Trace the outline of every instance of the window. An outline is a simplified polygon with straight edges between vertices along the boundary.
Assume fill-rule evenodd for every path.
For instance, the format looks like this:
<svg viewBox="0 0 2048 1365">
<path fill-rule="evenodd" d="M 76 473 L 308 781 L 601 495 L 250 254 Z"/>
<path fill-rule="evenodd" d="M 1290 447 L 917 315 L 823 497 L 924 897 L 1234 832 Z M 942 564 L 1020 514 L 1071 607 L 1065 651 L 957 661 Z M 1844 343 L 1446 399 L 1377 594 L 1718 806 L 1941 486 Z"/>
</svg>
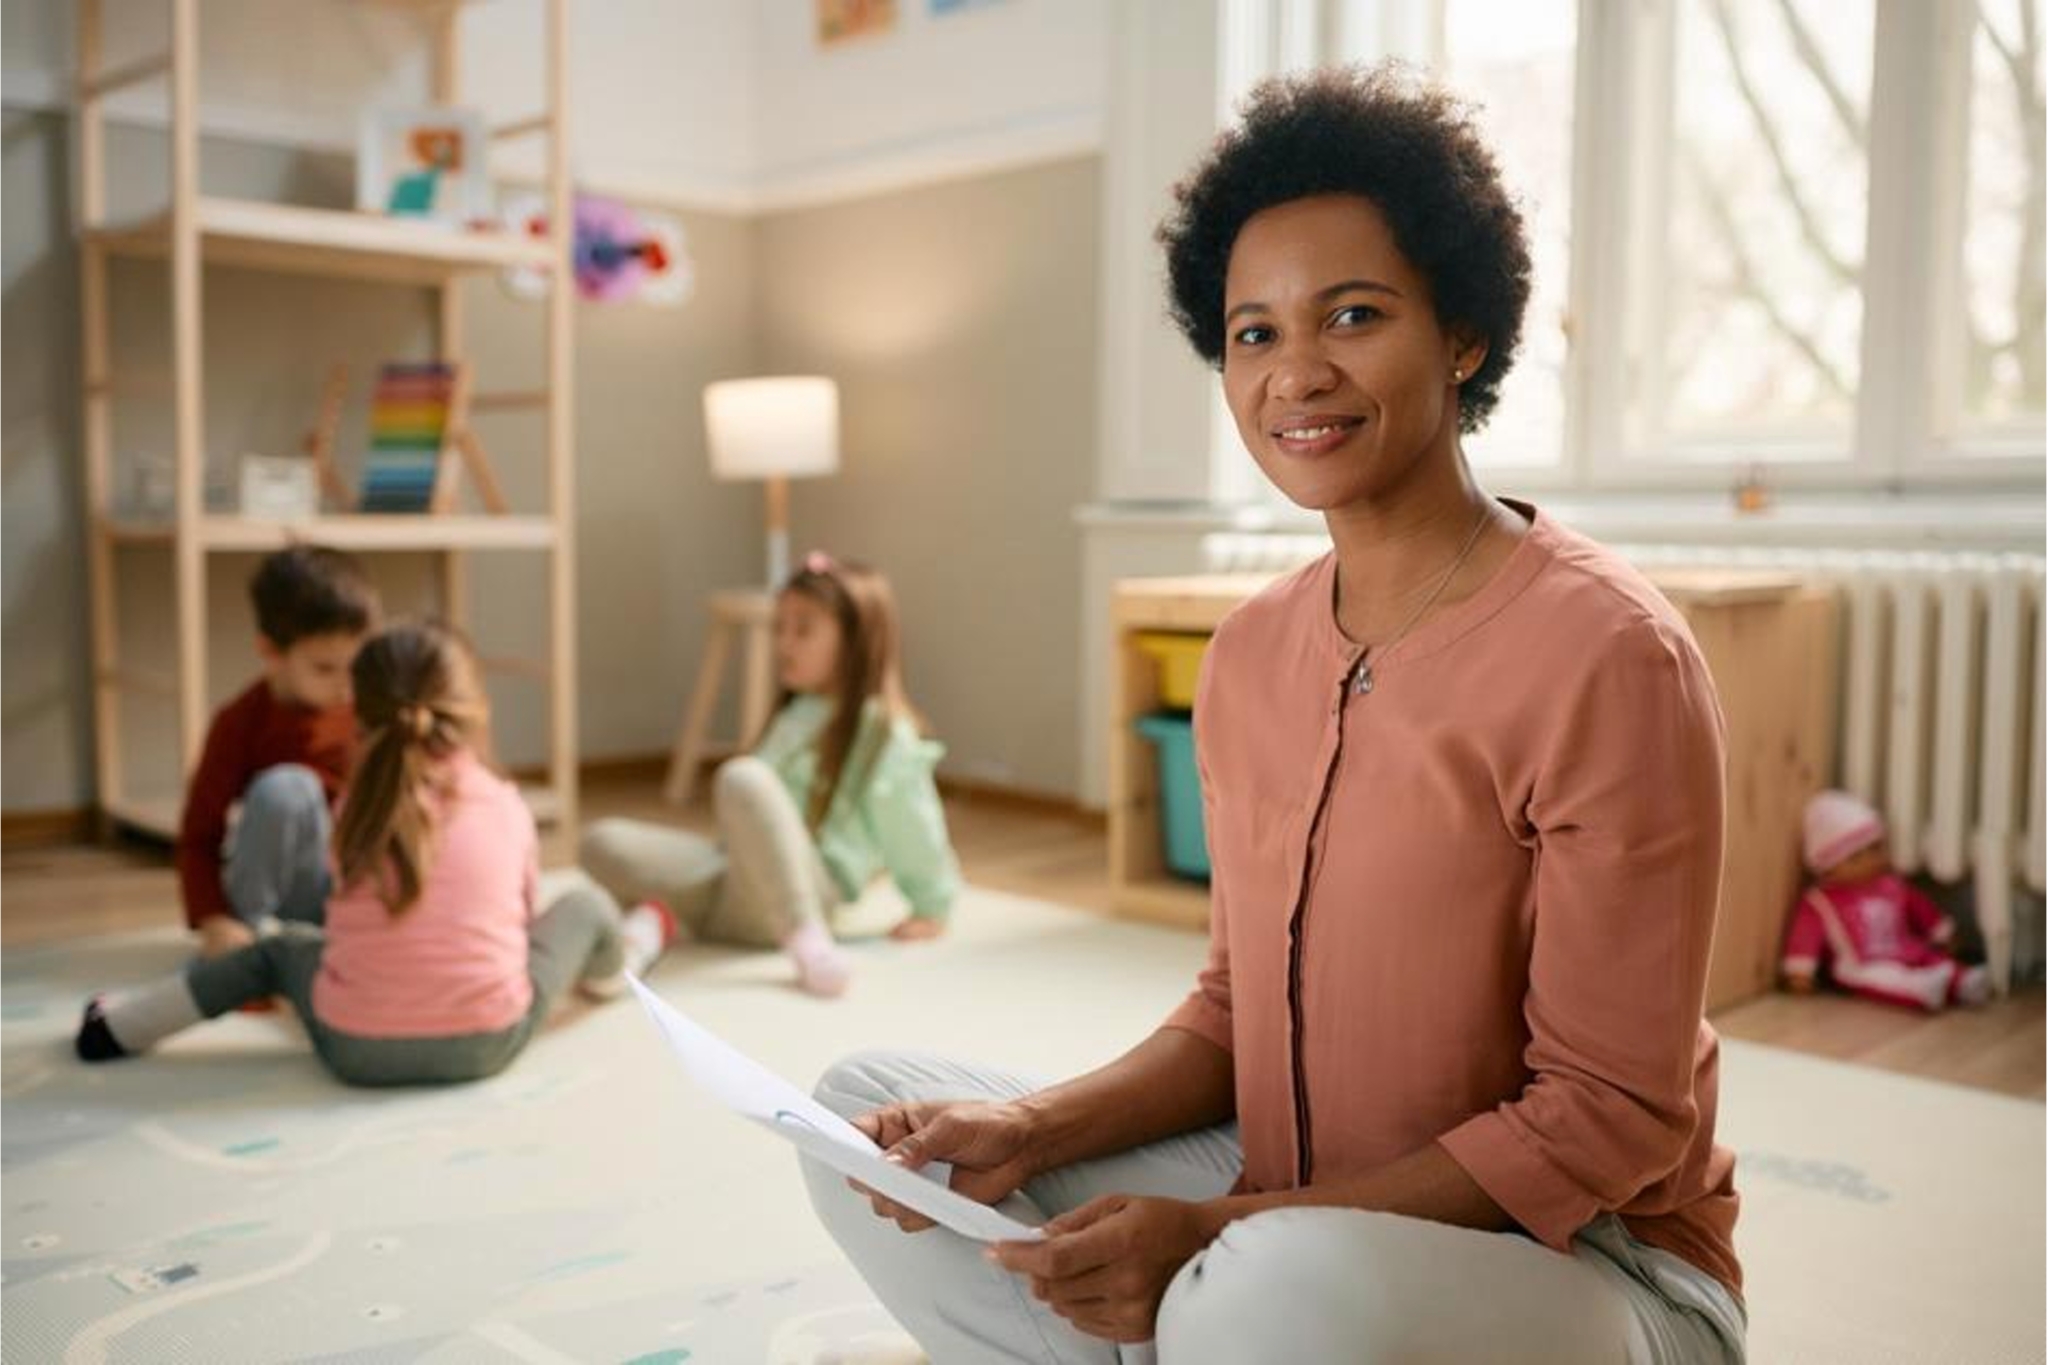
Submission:
<svg viewBox="0 0 2048 1365">
<path fill-rule="evenodd" d="M 1993 436 L 2026 429 L 2039 434 L 2044 411 L 2044 143 L 2043 67 L 2039 0 L 1981 0 L 1975 8 L 1970 40 L 1967 146 L 1960 241 L 1960 281 L 1951 298 L 1956 338 L 1950 359 L 1949 411 L 1942 415 L 1952 441 L 1968 452 L 1972 435 Z"/>
<path fill-rule="evenodd" d="M 1661 174 L 1641 178 L 1637 229 L 1658 238 L 1647 264 L 1627 403 L 1631 450 L 1721 459 L 1732 444 L 1767 440 L 1782 452 L 1848 457 L 1859 373 L 1874 1 L 1866 0 L 1678 0 L 1669 38 L 1670 127 Z"/>
<path fill-rule="evenodd" d="M 1487 132 L 1522 203 L 1530 235 L 1535 277 L 1520 355 L 1502 389 L 1500 404 L 1485 430 L 1467 441 L 1468 455 L 1478 467 L 1555 467 L 1562 461 L 1565 432 L 1565 390 L 1568 353 L 1573 111 L 1577 21 L 1568 4 L 1522 4 L 1505 7 L 1480 0 L 1443 0 L 1438 64 L 1452 83 L 1482 106 Z"/>
<path fill-rule="evenodd" d="M 1473 461 L 1530 486 L 1727 488 L 1739 471 L 1759 463 L 1775 483 L 1873 487 L 1968 480 L 2039 484 L 2043 471 L 2044 234 L 2043 0 L 1551 0 L 1529 4 L 1463 0 L 1330 0 L 1330 60 L 1405 56 L 1431 65 L 1476 103 L 1529 217 L 1537 277 L 1521 356 L 1488 429 L 1467 443 Z"/>
</svg>

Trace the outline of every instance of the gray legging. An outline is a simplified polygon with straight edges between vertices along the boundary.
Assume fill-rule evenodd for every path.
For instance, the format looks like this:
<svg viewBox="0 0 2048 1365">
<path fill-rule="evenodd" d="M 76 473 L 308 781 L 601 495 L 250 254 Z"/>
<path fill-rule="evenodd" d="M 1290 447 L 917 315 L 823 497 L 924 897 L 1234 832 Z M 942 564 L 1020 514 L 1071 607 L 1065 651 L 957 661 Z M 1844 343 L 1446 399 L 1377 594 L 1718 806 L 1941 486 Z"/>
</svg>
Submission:
<svg viewBox="0 0 2048 1365">
<path fill-rule="evenodd" d="M 712 802 L 723 843 L 667 826 L 622 818 L 593 823 L 583 834 L 578 862 L 591 877 L 625 905 L 652 898 L 668 904 L 693 939 L 752 947 L 776 947 L 804 922 L 827 923 L 842 899 L 793 798 L 769 763 L 748 755 L 724 762 L 714 778 Z"/>
<path fill-rule="evenodd" d="M 939 1365 L 1022 1362 L 1032 1365 L 1239 1364 L 1246 1362 L 1556 1362 L 1560 1365 L 1739 1365 L 1744 1358 L 1745 1311 L 1723 1285 L 1682 1259 L 1634 1241 L 1617 1218 L 1605 1216 L 1581 1231 L 1570 1255 L 1560 1255 L 1521 1235 L 1481 1232 L 1409 1217 L 1341 1208 L 1281 1208 L 1233 1223 L 1174 1278 L 1160 1307 L 1155 1344 L 1121 1348 L 1083 1335 L 1033 1297 L 1024 1281 L 984 1260 L 977 1243 L 940 1227 L 909 1236 L 878 1216 L 838 1173 L 806 1159 L 803 1170 L 815 1211 L 881 1301 Z M 1242 1165 L 1236 1125 L 1223 1125 L 1048 1173 L 1027 1183 L 1003 1207 L 1034 1225 L 1112 1192 L 1200 1201 L 1226 1193 Z M 847 1118 L 893 1103 L 923 1100 L 1007 1100 L 1040 1088 L 1025 1078 L 918 1054 L 869 1052 L 839 1063 L 819 1082 L 817 1099 Z"/>
<path fill-rule="evenodd" d="M 279 933 L 219 958 L 197 960 L 187 968 L 186 983 L 196 1008 L 208 1019 L 257 1000 L 284 994 L 293 1004 L 321 1061 L 344 1083 L 368 1087 L 461 1082 L 489 1077 L 511 1063 L 546 1018 L 554 1001 L 579 980 L 614 977 L 624 966 L 619 910 L 609 897 L 595 888 L 581 887 L 564 893 L 530 926 L 528 962 L 533 1001 L 526 1015 L 509 1027 L 495 1032 L 431 1038 L 367 1038 L 324 1025 L 313 1008 L 313 986 L 324 948 L 325 934 L 316 927 L 287 922 Z"/>
</svg>

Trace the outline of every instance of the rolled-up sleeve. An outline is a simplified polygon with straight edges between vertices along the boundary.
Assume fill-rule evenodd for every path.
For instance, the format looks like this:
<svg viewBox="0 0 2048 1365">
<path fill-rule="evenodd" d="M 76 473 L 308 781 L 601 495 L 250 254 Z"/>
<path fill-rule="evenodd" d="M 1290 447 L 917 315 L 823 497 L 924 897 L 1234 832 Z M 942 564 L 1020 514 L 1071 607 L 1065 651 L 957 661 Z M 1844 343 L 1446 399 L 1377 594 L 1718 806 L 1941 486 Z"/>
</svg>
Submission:
<svg viewBox="0 0 2048 1365">
<path fill-rule="evenodd" d="M 1680 628 L 1649 617 L 1622 626 L 1598 652 L 1561 724 L 1546 738 L 1526 809 L 1536 848 L 1533 936 L 1525 1014 L 1529 1037 L 1524 1060 L 1532 1078 L 1518 1096 L 1443 1133 L 1438 1142 L 1516 1222 L 1547 1245 L 1564 1251 L 1574 1233 L 1601 1213 L 1620 1207 L 1680 1164 L 1699 1122 L 1693 1075 L 1719 884 L 1725 795 L 1723 727 L 1712 684 L 1694 643 Z"/>
</svg>

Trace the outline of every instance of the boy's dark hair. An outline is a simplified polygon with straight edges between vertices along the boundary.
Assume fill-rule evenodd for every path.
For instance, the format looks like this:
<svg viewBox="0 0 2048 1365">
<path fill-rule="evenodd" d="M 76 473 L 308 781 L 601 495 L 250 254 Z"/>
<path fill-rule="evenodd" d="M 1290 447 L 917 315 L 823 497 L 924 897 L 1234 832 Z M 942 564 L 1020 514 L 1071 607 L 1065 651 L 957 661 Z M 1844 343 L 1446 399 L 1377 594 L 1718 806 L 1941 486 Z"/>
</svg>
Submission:
<svg viewBox="0 0 2048 1365">
<path fill-rule="evenodd" d="M 264 558 L 250 582 L 250 593 L 259 632 L 279 648 L 286 648 L 303 639 L 328 634 L 360 635 L 368 630 L 378 608 L 378 597 L 357 559 L 345 552 L 321 546 L 293 545 Z"/>
<path fill-rule="evenodd" d="M 1461 431 L 1477 431 L 1492 411 L 1520 341 L 1532 271 L 1523 218 L 1467 105 L 1396 61 L 1371 66 L 1336 67 L 1262 82 L 1249 94 L 1240 124 L 1224 133 L 1175 191 L 1176 207 L 1156 233 L 1167 254 L 1171 316 L 1203 361 L 1220 368 L 1224 347 L 1224 284 L 1232 246 L 1247 220 L 1267 208 L 1316 195 L 1351 194 L 1370 200 L 1384 216 L 1402 253 L 1430 285 L 1437 319 L 1448 328 L 1468 328 L 1489 343 L 1483 364 L 1459 388 Z"/>
</svg>

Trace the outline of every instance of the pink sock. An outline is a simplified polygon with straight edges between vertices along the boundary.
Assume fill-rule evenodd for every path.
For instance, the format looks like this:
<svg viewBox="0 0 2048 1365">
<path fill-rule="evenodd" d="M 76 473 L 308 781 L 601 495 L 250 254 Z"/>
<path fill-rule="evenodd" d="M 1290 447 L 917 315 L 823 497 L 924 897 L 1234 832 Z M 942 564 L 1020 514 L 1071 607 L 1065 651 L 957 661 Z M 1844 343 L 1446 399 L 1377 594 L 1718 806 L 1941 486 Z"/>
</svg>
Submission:
<svg viewBox="0 0 2048 1365">
<path fill-rule="evenodd" d="M 810 921 L 801 925 L 784 940 L 783 945 L 796 966 L 799 984 L 806 992 L 823 997 L 836 997 L 845 991 L 849 978 L 849 966 L 827 928 L 819 922 Z"/>
</svg>

